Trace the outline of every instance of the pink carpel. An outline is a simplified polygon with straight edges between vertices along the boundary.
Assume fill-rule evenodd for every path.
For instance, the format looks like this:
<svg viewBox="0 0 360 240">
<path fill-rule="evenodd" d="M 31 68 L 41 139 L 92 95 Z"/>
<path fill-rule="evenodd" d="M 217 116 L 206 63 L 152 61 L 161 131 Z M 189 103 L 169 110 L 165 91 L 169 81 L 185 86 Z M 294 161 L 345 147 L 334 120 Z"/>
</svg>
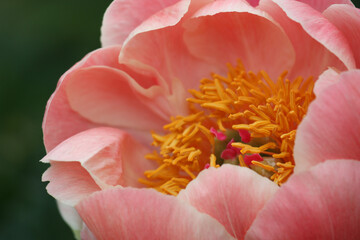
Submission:
<svg viewBox="0 0 360 240">
<path fill-rule="evenodd" d="M 238 154 L 240 154 L 240 149 L 238 148 L 233 147 L 232 144 L 234 141 L 234 139 L 231 139 L 227 145 L 226 149 L 222 152 L 221 157 L 221 158 L 226 159 L 232 159 L 236 157 L 237 157 Z"/>
<path fill-rule="evenodd" d="M 244 158 L 243 156 L 245 164 L 248 165 L 252 164 L 251 161 L 257 161 L 259 162 L 265 160 L 258 154 L 253 154 L 249 155 L 244 155 Z"/>
<path fill-rule="evenodd" d="M 215 128 L 211 127 L 210 130 L 211 133 L 218 139 L 222 141 L 226 139 L 226 135 L 225 134 L 221 132 L 216 130 Z"/>
<path fill-rule="evenodd" d="M 251 136 L 249 132 L 249 131 L 243 129 L 239 129 L 241 130 L 238 130 L 242 142 L 246 143 L 250 142 L 251 138 Z"/>
<path fill-rule="evenodd" d="M 240 154 L 240 150 L 242 149 L 234 147 L 233 148 L 232 144 L 234 141 L 234 139 L 231 139 L 228 143 L 226 149 L 231 149 L 237 152 L 236 153 L 236 154 Z"/>
<path fill-rule="evenodd" d="M 231 149 L 225 149 L 221 154 L 221 158 L 226 159 L 232 159 L 236 157 L 237 155 L 235 151 Z"/>
</svg>

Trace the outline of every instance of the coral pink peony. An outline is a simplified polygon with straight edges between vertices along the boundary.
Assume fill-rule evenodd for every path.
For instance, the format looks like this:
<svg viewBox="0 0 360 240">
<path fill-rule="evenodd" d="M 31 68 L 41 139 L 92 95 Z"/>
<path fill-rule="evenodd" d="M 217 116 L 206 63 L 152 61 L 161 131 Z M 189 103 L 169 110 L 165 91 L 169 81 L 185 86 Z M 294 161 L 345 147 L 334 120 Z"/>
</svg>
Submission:
<svg viewBox="0 0 360 240">
<path fill-rule="evenodd" d="M 360 40 L 360 11 L 348 0 L 295 1 L 291 0 L 180 0 L 115 0 L 106 11 L 101 32 L 102 48 L 90 53 L 63 75 L 48 103 L 43 123 L 44 141 L 48 153 L 41 161 L 51 164 L 43 176 L 43 181 L 49 181 L 47 191 L 57 199 L 62 216 L 75 231 L 80 231 L 84 239 L 360 239 L 360 139 L 360 87 L 360 57 L 357 44 Z"/>
</svg>

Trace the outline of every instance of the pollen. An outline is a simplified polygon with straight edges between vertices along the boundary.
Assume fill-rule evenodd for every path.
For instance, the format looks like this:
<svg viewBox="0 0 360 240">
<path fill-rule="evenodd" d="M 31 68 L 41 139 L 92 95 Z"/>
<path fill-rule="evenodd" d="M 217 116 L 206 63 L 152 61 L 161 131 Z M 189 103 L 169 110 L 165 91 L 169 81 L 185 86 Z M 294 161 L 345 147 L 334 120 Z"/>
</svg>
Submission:
<svg viewBox="0 0 360 240">
<path fill-rule="evenodd" d="M 232 164 L 251 169 L 281 185 L 286 182 L 293 172 L 295 164 L 293 153 L 297 127 L 306 114 L 309 104 L 316 98 L 313 92 L 314 82 L 312 77 L 305 79 L 298 77 L 289 81 L 286 70 L 275 80 L 271 79 L 264 70 L 257 73 L 247 71 L 239 60 L 236 66 L 228 65 L 228 73 L 226 77 L 211 73 L 211 78 L 201 79 L 199 90 L 192 89 L 188 91 L 193 97 L 186 99 L 190 113 L 186 116 L 171 117 L 170 123 L 164 126 L 165 135 L 152 132 L 153 144 L 158 150 L 144 156 L 148 159 L 158 163 L 158 169 L 149 170 L 144 173 L 145 178 L 138 181 L 165 194 L 176 195 L 202 171 L 206 171 L 210 167 L 217 168 L 224 164 Z"/>
</svg>

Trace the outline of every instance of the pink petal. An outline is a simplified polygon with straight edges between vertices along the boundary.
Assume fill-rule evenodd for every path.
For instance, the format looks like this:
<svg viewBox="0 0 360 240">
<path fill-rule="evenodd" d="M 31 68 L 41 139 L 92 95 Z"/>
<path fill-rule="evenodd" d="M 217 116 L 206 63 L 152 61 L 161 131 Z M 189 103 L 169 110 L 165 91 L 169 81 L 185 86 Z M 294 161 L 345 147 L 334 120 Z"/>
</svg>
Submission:
<svg viewBox="0 0 360 240">
<path fill-rule="evenodd" d="M 288 17 L 294 21 L 299 23 L 310 36 L 319 42 L 323 45 L 333 53 L 343 62 L 345 66 L 349 69 L 355 68 L 354 58 L 351 50 L 345 37 L 340 31 L 318 12 L 309 6 L 296 1 L 288 0 L 290 1 L 275 0 L 276 3 L 284 10 Z"/>
<path fill-rule="evenodd" d="M 330 68 L 329 68 L 321 74 L 315 84 L 314 88 L 314 92 L 317 97 L 320 93 L 321 92 L 328 87 L 338 82 L 339 78 L 339 73 L 337 73 L 334 69 Z"/>
<path fill-rule="evenodd" d="M 154 14 L 144 21 L 142 21 L 140 25 L 135 29 L 131 33 L 128 37 L 124 44 L 124 46 L 135 36 L 142 33 L 155 30 L 162 29 L 167 27 L 176 25 L 182 19 L 189 9 L 189 6 L 191 1 L 189 0 L 178 1 L 172 0 L 167 0 L 167 7 L 162 8 L 162 9 Z"/>
<path fill-rule="evenodd" d="M 224 225 L 228 232 L 238 239 L 242 239 L 255 218 L 258 212 L 273 195 L 278 189 L 277 185 L 247 168 L 225 164 L 219 168 L 210 168 L 201 172 L 197 178 L 189 184 L 185 190 L 181 191 L 178 197 L 187 201 L 201 212 L 206 213 L 218 220 L 222 224 Z"/>
<path fill-rule="evenodd" d="M 212 71 L 221 74 L 227 74 L 226 62 L 235 64 L 240 57 L 244 63 L 251 63 L 246 67 L 252 67 L 254 71 L 264 68 L 277 77 L 284 69 L 292 66 L 294 55 L 291 45 L 283 31 L 269 19 L 265 18 L 265 13 L 257 11 L 247 3 L 239 1 L 216 1 L 223 7 L 218 11 L 218 6 L 209 5 L 197 12 L 193 19 L 188 18 L 190 12 L 195 11 L 204 1 L 194 1 L 188 6 L 183 3 L 178 6 L 174 5 L 170 9 L 176 7 L 172 15 L 159 18 L 151 18 L 138 27 L 125 42 L 119 61 L 128 65 L 134 62 L 140 62 L 156 69 L 171 87 L 171 93 L 177 93 L 180 99 L 184 99 L 187 94 L 187 89 L 198 88 L 200 78 L 208 77 Z M 225 19 L 220 15 L 202 17 L 198 14 L 212 15 L 216 12 L 226 11 L 225 15 L 231 15 Z M 233 6 L 239 8 L 242 13 L 233 13 Z M 234 31 L 224 31 L 224 29 L 237 29 Z M 254 20 L 252 18 L 256 19 L 255 23 L 248 25 Z M 185 13 L 189 6 L 189 12 Z M 232 18 L 235 22 L 229 22 Z"/>
<path fill-rule="evenodd" d="M 121 130 L 110 128 L 94 128 L 78 134 L 61 143 L 46 155 L 42 160 L 44 162 L 51 162 L 51 167 L 43 174 L 43 181 L 50 181 L 47 187 L 49 194 L 69 205 L 73 205 L 93 192 L 112 186 L 120 185 L 142 187 L 137 178 L 143 177 L 144 171 L 154 167 L 150 161 L 144 159 L 145 154 L 151 151 L 135 141 L 127 134 Z"/>
<path fill-rule="evenodd" d="M 356 66 L 358 68 L 360 68 L 360 53 L 359 49 L 360 35 L 360 9 L 356 8 L 349 5 L 333 5 L 324 11 L 323 15 L 343 33 L 349 43 L 355 58 Z"/>
<path fill-rule="evenodd" d="M 81 200 L 89 195 L 94 192 L 101 190 L 89 173 L 81 166 L 79 162 L 53 162 L 49 168 L 45 171 L 42 177 L 42 181 L 50 181 L 46 188 L 49 194 L 61 202 L 67 205 L 73 206 Z"/>
<path fill-rule="evenodd" d="M 310 170 L 291 177 L 265 206 L 259 213 L 253 224 L 246 235 L 246 239 L 300 239 L 351 239 L 355 240 L 360 238 L 360 230 L 359 226 L 360 220 L 360 190 L 360 162 L 349 160 L 339 160 L 335 161 L 328 161 L 318 165 Z"/>
<path fill-rule="evenodd" d="M 93 233 L 91 232 L 85 224 L 82 225 L 84 225 L 81 231 L 81 240 L 97 240 Z"/>
<path fill-rule="evenodd" d="M 135 81 L 122 71 L 105 67 L 91 67 L 75 71 L 68 77 L 66 85 L 66 91 L 71 108 L 85 118 L 102 125 L 108 125 L 126 129 L 146 130 L 149 131 L 150 129 L 161 130 L 163 125 L 167 122 L 169 116 L 162 111 L 166 107 L 162 108 L 157 103 L 162 102 L 156 98 L 160 98 L 166 105 L 166 100 L 160 88 L 142 89 Z"/>
<path fill-rule="evenodd" d="M 316 78 L 325 70 L 329 67 L 334 67 L 340 70 L 346 70 L 346 68 L 354 68 L 355 64 L 353 54 L 347 41 L 343 34 L 320 13 L 315 10 L 308 5 L 293 0 L 285 1 L 278 1 L 262 0 L 260 4 L 259 8 L 270 14 L 282 27 L 291 41 L 296 51 L 296 61 L 294 67 L 291 72 L 291 78 L 300 75 L 306 78 L 313 75 Z"/>
<path fill-rule="evenodd" d="M 108 8 L 104 16 L 103 24 L 101 30 L 102 34 L 101 39 L 103 46 L 118 44 L 119 46 L 130 39 L 139 34 L 176 25 L 182 18 L 187 18 L 193 14 L 198 9 L 205 4 L 213 0 L 198 0 L 194 1 L 188 0 L 153 0 L 150 5 L 146 0 L 139 0 L 135 1 L 127 0 L 115 0 Z M 248 0 L 252 4 L 256 4 L 259 0 Z"/>
<path fill-rule="evenodd" d="M 109 6 L 105 13 L 101 30 L 101 38 L 102 46 L 117 45 L 121 45 L 130 33 L 131 32 L 144 21 L 159 11 L 169 6 L 174 4 L 180 0 L 153 0 L 150 5 L 147 0 L 140 0 L 135 1 L 131 0 L 115 0 Z"/>
<path fill-rule="evenodd" d="M 114 46 L 115 47 L 97 50 L 87 55 L 64 74 L 60 79 L 57 87 L 55 91 L 52 95 L 47 104 L 43 124 L 44 143 L 48 152 L 55 147 L 55 146 L 69 137 L 77 133 L 90 128 L 98 126 L 98 125 L 80 116 L 71 109 L 68 102 L 65 90 L 62 83 L 66 80 L 68 74 L 77 69 L 93 65 L 104 65 L 115 66 L 117 63 L 117 57 L 120 51 L 120 47 Z"/>
<path fill-rule="evenodd" d="M 320 12 L 322 12 L 329 7 L 334 4 L 347 4 L 351 6 L 354 6 L 352 2 L 349 0 L 299 0 L 297 1 L 305 3 L 309 5 L 316 10 Z"/>
<path fill-rule="evenodd" d="M 198 88 L 200 79 L 210 76 L 210 73 L 214 70 L 205 63 L 196 57 L 192 56 L 187 47 L 183 39 L 183 34 L 184 30 L 181 25 L 180 25 L 166 27 L 166 28 L 154 31 L 145 31 L 146 28 L 140 29 L 138 33 L 127 41 L 121 53 L 119 60 L 122 63 L 129 65 L 139 62 L 152 68 L 157 71 L 160 76 L 162 76 L 170 87 L 170 91 L 179 102 L 182 101 L 182 105 L 186 107 L 185 99 L 189 94 L 186 90 L 194 88 Z"/>
<path fill-rule="evenodd" d="M 88 90 L 102 84 L 98 82 L 103 80 L 104 84 L 99 90 L 106 90 L 107 87 L 111 90 L 108 95 L 102 91 L 97 93 L 96 97 L 102 97 L 102 103 L 106 104 L 106 100 L 110 100 L 111 96 L 117 100 L 122 99 L 126 96 L 133 100 L 131 101 L 127 100 L 129 106 L 138 107 L 140 112 L 136 115 L 137 121 L 144 112 L 145 116 L 152 115 L 148 120 L 153 120 L 158 123 L 151 123 L 161 129 L 161 121 L 164 121 L 165 115 L 169 116 L 167 101 L 161 97 L 160 90 L 163 85 L 156 76 L 146 71 L 142 70 L 141 74 L 136 72 L 136 69 L 130 69 L 124 65 L 118 64 L 118 56 L 121 48 L 117 46 L 97 50 L 89 54 L 62 76 L 55 91 L 48 102 L 43 123 L 44 141 L 48 152 L 56 146 L 56 145 L 75 134 L 90 128 L 96 127 L 104 123 L 112 123 L 110 120 L 101 122 L 94 122 L 100 117 L 109 117 L 114 114 L 115 109 L 119 110 L 119 106 L 114 109 L 105 109 L 100 106 L 98 102 L 94 103 L 94 98 L 90 102 L 95 104 L 90 106 L 85 103 L 81 105 L 81 101 L 85 101 L 91 94 L 94 97 L 94 92 L 85 93 L 79 88 L 81 84 L 85 84 Z M 151 143 L 151 138 L 147 130 L 138 127 L 135 129 L 128 129 L 132 134 L 145 142 Z M 124 122 L 135 122 L 132 115 L 123 113 L 119 119 Z M 88 113 L 95 110 L 102 114 L 94 119 L 85 118 L 92 116 Z M 88 73 L 95 73 L 88 78 L 92 84 L 86 85 L 85 83 L 87 79 L 83 79 Z M 123 69 L 129 73 L 132 77 L 136 78 L 136 82 L 130 77 L 117 69 Z M 114 94 L 127 90 L 126 94 L 122 96 L 114 96 Z M 81 115 L 73 109 L 73 105 L 83 112 Z M 105 83 L 116 85 L 114 89 Z M 97 73 L 93 66 L 98 66 L 95 69 L 100 69 Z M 103 79 L 108 76 L 112 77 L 112 79 Z M 123 84 L 123 88 L 119 90 L 120 84 Z M 72 102 L 69 101 L 69 95 L 71 95 Z M 84 107 L 89 107 L 92 109 L 84 109 Z M 110 107 L 111 103 L 104 106 Z M 124 129 L 131 126 L 123 126 Z M 167 94 L 165 91 L 161 94 Z M 77 96 L 78 93 L 82 95 Z"/>
<path fill-rule="evenodd" d="M 127 188 L 121 189 L 117 188 L 104 191 L 94 194 L 80 203 L 76 208 L 88 227 L 98 240 L 127 239 L 212 239 L 233 239 L 220 224 L 208 215 L 200 213 L 193 207 L 181 201 L 175 197 L 162 194 L 150 189 L 137 189 Z"/>
<path fill-rule="evenodd" d="M 304 171 L 312 166 L 329 159 L 356 159 L 360 160 L 360 140 L 359 136 L 360 128 L 360 90 L 359 86 L 360 78 L 360 70 L 354 70 L 340 74 L 340 78 L 338 82 L 330 86 L 321 92 L 310 106 L 306 116 L 298 127 L 295 143 L 294 156 L 296 164 L 295 171 Z"/>
<path fill-rule="evenodd" d="M 295 58 L 294 51 L 288 38 L 279 26 L 264 12 L 252 7 L 245 1 L 233 0 L 227 1 L 215 1 L 202 8 L 188 21 L 184 25 L 186 30 L 184 36 L 185 41 L 190 51 L 193 55 L 206 62 L 212 71 L 221 74 L 226 74 L 227 70 L 225 63 L 235 64 L 239 58 L 248 70 L 256 72 L 260 70 L 266 70 L 271 77 L 277 77 L 283 70 L 292 68 Z"/>
<path fill-rule="evenodd" d="M 72 230 L 74 232 L 80 232 L 80 231 L 82 228 L 83 222 L 79 215 L 74 207 L 61 203 L 63 202 L 57 201 L 57 204 L 60 214 L 64 220 L 69 226 Z"/>
</svg>

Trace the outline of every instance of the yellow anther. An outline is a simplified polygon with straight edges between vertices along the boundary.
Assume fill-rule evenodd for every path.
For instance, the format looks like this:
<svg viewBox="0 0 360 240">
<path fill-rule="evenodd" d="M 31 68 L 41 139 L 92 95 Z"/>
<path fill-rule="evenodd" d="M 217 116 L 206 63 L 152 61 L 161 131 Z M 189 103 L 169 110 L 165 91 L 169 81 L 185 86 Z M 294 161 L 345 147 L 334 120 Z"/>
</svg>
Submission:
<svg viewBox="0 0 360 240">
<path fill-rule="evenodd" d="M 233 100 L 235 101 L 238 97 L 234 91 L 232 89 L 228 88 L 225 90 L 228 94 L 228 97 L 229 95 L 232 99 Z"/>
<path fill-rule="evenodd" d="M 277 180 L 278 184 L 279 182 L 281 185 L 284 180 L 285 179 L 292 173 L 292 170 L 287 170 L 285 171 L 281 174 Z"/>
<path fill-rule="evenodd" d="M 185 155 L 180 156 L 176 157 L 173 161 L 170 162 L 174 165 L 175 165 L 180 161 L 188 157 Z"/>
<path fill-rule="evenodd" d="M 180 154 L 187 154 L 188 153 L 196 150 L 196 148 L 192 147 L 188 148 L 184 148 L 180 150 Z"/>
<path fill-rule="evenodd" d="M 218 127 L 221 131 L 226 132 L 226 128 L 224 127 L 221 119 L 218 119 L 217 122 Z"/>
<path fill-rule="evenodd" d="M 156 175 L 158 174 L 165 168 L 169 165 L 167 164 L 163 164 L 160 166 L 155 170 L 145 171 L 145 173 L 144 173 L 147 178 L 150 178 L 158 176 Z"/>
<path fill-rule="evenodd" d="M 276 172 L 274 167 L 267 165 L 264 164 L 260 162 L 256 161 L 252 160 L 254 161 L 251 161 L 251 163 L 264 169 L 268 171 Z"/>
<path fill-rule="evenodd" d="M 270 149 L 275 149 L 277 146 L 277 144 L 273 142 L 269 142 L 259 147 L 260 150 L 263 151 Z"/>
<path fill-rule="evenodd" d="M 221 166 L 217 164 L 216 163 L 216 156 L 213 154 L 211 154 L 210 157 L 210 167 L 220 168 L 219 167 Z"/>
<path fill-rule="evenodd" d="M 229 99 L 229 98 L 224 89 L 224 88 L 220 82 L 221 81 L 217 78 L 215 78 L 214 82 L 218 95 L 221 100 L 225 100 Z"/>
<path fill-rule="evenodd" d="M 195 124 L 193 124 L 191 125 L 184 130 L 182 134 L 184 137 L 187 136 L 189 136 L 190 132 L 192 132 L 194 130 L 195 126 Z"/>
<path fill-rule="evenodd" d="M 210 143 L 213 143 L 214 139 L 215 138 L 211 135 L 210 130 L 203 126 L 199 124 L 197 125 L 199 126 L 197 126 L 200 130 L 207 138 Z"/>
<path fill-rule="evenodd" d="M 232 128 L 236 130 L 240 130 L 241 129 L 246 130 L 250 130 L 250 126 L 246 124 L 236 124 L 238 125 L 233 125 Z"/>
<path fill-rule="evenodd" d="M 255 102 L 259 102 L 258 101 L 256 98 L 252 97 L 242 96 L 238 96 L 237 101 L 235 101 L 235 104 L 239 105 L 240 104 L 245 104 L 243 103 L 251 104 Z"/>
<path fill-rule="evenodd" d="M 273 157 L 276 158 L 283 158 L 290 157 L 290 153 L 286 152 L 283 152 L 279 154 L 274 154 Z"/>
<path fill-rule="evenodd" d="M 195 157 L 199 156 L 201 153 L 202 152 L 198 149 L 195 151 L 193 151 L 189 154 L 188 159 L 189 161 L 193 161 Z"/>
<path fill-rule="evenodd" d="M 194 126 L 193 130 L 182 139 L 182 142 L 185 142 L 193 138 L 199 130 L 200 129 L 196 126 Z"/>
<path fill-rule="evenodd" d="M 227 106 L 228 101 L 216 101 L 218 102 L 206 103 L 201 104 L 201 107 L 208 108 L 212 109 L 217 110 L 231 114 L 231 110 L 228 105 Z"/>
<path fill-rule="evenodd" d="M 155 141 L 160 142 L 165 142 L 166 138 L 166 137 L 158 135 L 159 134 L 152 133 L 152 136 Z"/>
<path fill-rule="evenodd" d="M 276 165 L 283 168 L 292 168 L 290 169 L 294 168 L 294 165 L 293 165 L 289 162 L 284 163 L 278 162 Z"/>
<path fill-rule="evenodd" d="M 236 119 L 244 116 L 244 113 L 240 112 L 239 113 L 231 114 L 227 117 L 230 119 L 235 120 Z"/>
<path fill-rule="evenodd" d="M 208 100 L 204 100 L 192 98 L 186 98 L 186 101 L 190 103 L 201 104 L 208 102 L 206 101 Z"/>
</svg>

